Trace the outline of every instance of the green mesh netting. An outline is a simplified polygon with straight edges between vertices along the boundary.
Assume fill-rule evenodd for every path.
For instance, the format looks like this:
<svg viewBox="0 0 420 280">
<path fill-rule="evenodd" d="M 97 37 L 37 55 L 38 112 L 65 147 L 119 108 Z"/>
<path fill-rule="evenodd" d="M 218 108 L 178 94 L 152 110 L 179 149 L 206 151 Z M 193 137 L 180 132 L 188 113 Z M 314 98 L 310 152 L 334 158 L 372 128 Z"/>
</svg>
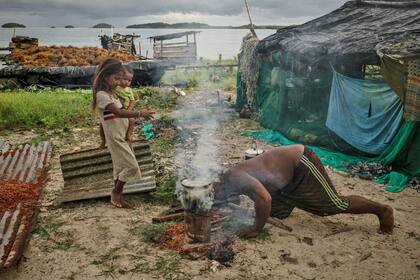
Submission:
<svg viewBox="0 0 420 280">
<path fill-rule="evenodd" d="M 321 159 L 322 163 L 325 165 L 330 166 L 336 169 L 344 171 L 347 170 L 347 165 L 351 163 L 354 164 L 365 161 L 369 158 L 361 156 L 357 156 L 347 155 L 340 152 L 330 150 L 316 146 L 312 145 L 308 145 Z M 291 140 L 281 133 L 273 130 L 264 130 L 260 131 L 248 132 L 241 134 L 245 136 L 259 138 L 264 140 L 271 144 L 278 145 L 287 145 L 298 144 L 299 142 Z"/>
<path fill-rule="evenodd" d="M 362 153 L 350 146 L 329 130 L 325 126 L 328 110 L 329 97 L 331 80 L 331 72 L 326 70 L 311 71 L 299 64 L 293 62 L 290 57 L 286 57 L 286 61 L 281 62 L 279 53 L 273 53 L 270 61 L 263 60 L 260 67 L 257 88 L 256 98 L 255 102 L 259 110 L 259 122 L 265 127 L 273 129 L 281 132 L 289 138 L 300 142 L 312 144 L 334 149 L 351 154 L 360 155 Z M 246 98 L 246 90 L 242 84 L 240 73 L 238 74 L 237 101 L 236 108 L 239 112 L 247 102 Z M 293 70 L 286 70 L 281 63 L 292 63 Z"/>
<path fill-rule="evenodd" d="M 322 163 L 327 166 L 329 166 L 342 171 L 346 171 L 348 164 L 353 164 L 375 160 L 380 162 L 380 158 L 371 159 L 361 156 L 357 156 L 347 155 L 343 153 L 326 149 L 311 145 L 307 145 L 320 157 Z M 410 176 L 402 172 L 392 171 L 390 173 L 380 177 L 375 178 L 376 181 L 383 184 L 387 184 L 386 190 L 390 192 L 399 192 L 405 189 L 408 184 Z M 285 145 L 298 144 L 298 142 L 290 140 L 281 133 L 273 130 L 264 130 L 260 131 L 248 132 L 242 134 L 242 135 L 251 137 L 260 138 L 271 144 L 278 145 Z"/>
</svg>

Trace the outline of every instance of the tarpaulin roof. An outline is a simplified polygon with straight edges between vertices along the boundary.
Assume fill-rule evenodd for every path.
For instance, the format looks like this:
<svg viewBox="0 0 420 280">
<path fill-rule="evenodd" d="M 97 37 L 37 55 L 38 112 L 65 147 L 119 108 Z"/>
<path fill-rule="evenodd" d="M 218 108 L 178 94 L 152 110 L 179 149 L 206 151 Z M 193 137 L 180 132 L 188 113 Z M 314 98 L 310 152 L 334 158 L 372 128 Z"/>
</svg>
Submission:
<svg viewBox="0 0 420 280">
<path fill-rule="evenodd" d="M 416 0 L 406 1 L 362 1 L 358 0 L 348 2 L 338 9 L 328 14 L 301 25 L 287 27 L 279 30 L 274 34 L 262 40 L 257 47 L 258 53 L 267 53 L 276 50 L 282 50 L 301 60 L 312 64 L 329 57 L 342 56 L 349 56 L 360 61 L 379 61 L 375 49 L 387 42 L 398 42 L 409 36 L 420 37 L 420 1 Z"/>
<path fill-rule="evenodd" d="M 153 39 L 157 41 L 166 40 L 174 39 L 189 35 L 197 33 L 199 33 L 202 31 L 187 31 L 185 32 L 181 32 L 168 34 L 153 36 L 149 37 L 149 39 Z"/>
</svg>

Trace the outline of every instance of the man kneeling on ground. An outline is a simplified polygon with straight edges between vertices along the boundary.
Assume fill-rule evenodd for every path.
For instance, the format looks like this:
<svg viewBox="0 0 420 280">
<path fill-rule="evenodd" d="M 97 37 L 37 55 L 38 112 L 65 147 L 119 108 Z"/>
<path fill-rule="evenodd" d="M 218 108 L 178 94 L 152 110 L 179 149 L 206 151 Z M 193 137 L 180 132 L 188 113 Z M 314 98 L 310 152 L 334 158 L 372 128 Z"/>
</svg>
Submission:
<svg viewBox="0 0 420 280">
<path fill-rule="evenodd" d="M 374 214 L 378 217 L 381 233 L 392 233 L 394 225 L 393 209 L 389 206 L 375 202 L 359 196 L 349 196 L 345 197 L 338 195 L 318 156 L 308 147 L 301 145 L 292 145 L 272 149 L 257 157 L 241 163 L 225 172 L 213 184 L 216 199 L 224 199 L 230 196 L 242 194 L 246 195 L 254 201 L 256 214 L 254 225 L 238 234 L 243 237 L 255 237 L 263 228 L 270 215 L 281 219 L 288 217 L 295 207 L 320 216 L 326 216 L 344 213 L 359 214 Z"/>
</svg>

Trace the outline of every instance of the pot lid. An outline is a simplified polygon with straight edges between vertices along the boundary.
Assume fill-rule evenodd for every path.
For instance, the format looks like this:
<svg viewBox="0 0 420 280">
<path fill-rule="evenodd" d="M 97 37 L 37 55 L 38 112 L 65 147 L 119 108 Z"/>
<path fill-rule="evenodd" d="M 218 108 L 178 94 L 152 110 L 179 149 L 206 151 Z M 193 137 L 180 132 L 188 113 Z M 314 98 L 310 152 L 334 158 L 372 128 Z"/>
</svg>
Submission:
<svg viewBox="0 0 420 280">
<path fill-rule="evenodd" d="M 249 149 L 244 152 L 248 155 L 252 155 L 254 156 L 259 155 L 264 153 L 264 150 L 260 149 Z"/>
<path fill-rule="evenodd" d="M 206 178 L 194 178 L 192 179 L 185 179 L 181 181 L 181 183 L 184 187 L 191 188 L 200 188 L 207 187 L 212 183 L 210 179 Z"/>
</svg>

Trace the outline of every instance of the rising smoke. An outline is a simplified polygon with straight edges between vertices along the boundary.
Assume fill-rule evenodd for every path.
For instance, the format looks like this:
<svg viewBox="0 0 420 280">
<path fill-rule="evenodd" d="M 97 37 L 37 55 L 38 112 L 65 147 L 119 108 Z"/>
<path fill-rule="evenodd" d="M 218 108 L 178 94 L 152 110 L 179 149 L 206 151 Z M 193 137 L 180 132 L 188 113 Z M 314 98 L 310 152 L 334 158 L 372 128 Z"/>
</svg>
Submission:
<svg viewBox="0 0 420 280">
<path fill-rule="evenodd" d="M 188 95 L 183 99 L 176 116 L 176 123 L 179 136 L 179 141 L 176 147 L 175 160 L 178 172 L 178 180 L 176 189 L 176 193 L 184 208 L 187 208 L 184 191 L 179 181 L 185 178 L 194 179 L 198 179 L 211 182 L 222 169 L 219 159 L 218 146 L 221 141 L 217 133 L 217 131 L 223 122 L 229 119 L 230 111 L 220 100 L 218 91 L 203 90 L 199 92 Z M 210 209 L 212 205 L 213 197 L 207 195 L 205 191 L 200 197 L 200 202 L 197 204 L 198 208 Z"/>
</svg>

